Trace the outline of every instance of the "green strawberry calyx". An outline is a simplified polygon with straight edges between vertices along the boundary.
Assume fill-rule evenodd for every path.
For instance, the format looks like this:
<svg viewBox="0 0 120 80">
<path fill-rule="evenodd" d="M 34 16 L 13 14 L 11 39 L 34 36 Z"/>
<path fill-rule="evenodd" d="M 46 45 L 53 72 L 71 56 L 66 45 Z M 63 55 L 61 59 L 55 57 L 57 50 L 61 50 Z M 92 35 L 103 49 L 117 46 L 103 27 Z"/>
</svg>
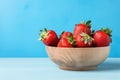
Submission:
<svg viewBox="0 0 120 80">
<path fill-rule="evenodd" d="M 91 29 L 90 36 L 92 36 L 93 38 L 93 36 L 95 32 L 96 31 Z"/>
<path fill-rule="evenodd" d="M 83 32 L 79 35 L 82 36 L 81 41 L 84 41 L 84 43 L 90 45 L 91 43 L 94 39 L 90 36 L 87 34 Z"/>
<path fill-rule="evenodd" d="M 60 40 L 62 36 L 65 31 L 62 31 L 60 35 L 59 34 L 59 38 Z"/>
<path fill-rule="evenodd" d="M 112 37 L 112 33 L 111 35 L 112 31 L 112 30 L 106 27 L 107 28 L 101 28 L 102 32 L 103 31 L 111 37 Z"/>
<path fill-rule="evenodd" d="M 38 35 L 41 37 L 37 40 L 41 40 L 42 41 L 43 40 L 48 36 L 49 32 L 45 27 L 44 29 L 39 31 L 42 32 Z"/>
<path fill-rule="evenodd" d="M 67 38 L 69 43 L 73 45 L 76 45 L 76 41 L 73 36 L 69 35 L 71 34 L 69 32 Z"/>
<path fill-rule="evenodd" d="M 89 28 L 91 28 L 91 20 L 87 20 L 89 21 L 84 22 L 86 21 L 82 21 L 79 23 L 84 24 Z"/>
</svg>

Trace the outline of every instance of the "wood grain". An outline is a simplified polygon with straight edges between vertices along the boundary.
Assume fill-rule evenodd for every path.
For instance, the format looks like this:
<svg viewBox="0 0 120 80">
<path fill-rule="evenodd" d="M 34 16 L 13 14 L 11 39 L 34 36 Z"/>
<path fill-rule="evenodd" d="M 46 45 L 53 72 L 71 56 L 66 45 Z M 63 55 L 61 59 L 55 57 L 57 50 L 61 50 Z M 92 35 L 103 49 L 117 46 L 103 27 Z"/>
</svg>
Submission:
<svg viewBox="0 0 120 80">
<path fill-rule="evenodd" d="M 96 67 L 100 64 L 106 59 L 108 55 L 110 50 L 110 46 L 104 47 L 99 47 L 83 48 L 62 48 L 56 47 L 46 46 L 46 50 L 48 54 L 48 55 L 52 61 L 54 61 L 61 69 L 70 70 L 87 70 L 96 69 Z"/>
</svg>

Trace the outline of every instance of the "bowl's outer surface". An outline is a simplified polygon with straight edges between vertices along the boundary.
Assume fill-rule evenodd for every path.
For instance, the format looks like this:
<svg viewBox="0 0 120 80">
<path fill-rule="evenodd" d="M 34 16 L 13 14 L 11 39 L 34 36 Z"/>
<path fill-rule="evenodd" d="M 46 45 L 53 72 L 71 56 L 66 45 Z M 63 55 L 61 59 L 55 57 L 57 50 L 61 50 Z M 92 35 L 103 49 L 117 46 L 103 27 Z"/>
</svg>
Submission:
<svg viewBox="0 0 120 80">
<path fill-rule="evenodd" d="M 73 70 L 82 70 L 95 69 L 97 65 L 98 65 L 104 61 L 107 57 L 109 53 L 110 49 L 110 46 L 104 47 L 87 48 L 62 48 L 56 47 L 46 46 L 46 50 L 48 54 L 48 55 L 52 61 L 53 61 L 57 64 L 58 64 L 60 68 L 64 69 Z"/>
</svg>

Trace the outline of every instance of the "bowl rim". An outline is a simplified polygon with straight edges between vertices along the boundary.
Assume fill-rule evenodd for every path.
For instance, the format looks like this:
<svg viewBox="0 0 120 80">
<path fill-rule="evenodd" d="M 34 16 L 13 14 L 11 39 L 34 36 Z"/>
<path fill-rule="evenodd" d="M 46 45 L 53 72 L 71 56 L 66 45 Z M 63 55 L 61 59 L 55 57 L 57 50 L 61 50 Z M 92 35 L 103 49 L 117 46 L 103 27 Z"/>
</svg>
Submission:
<svg viewBox="0 0 120 80">
<path fill-rule="evenodd" d="M 109 46 L 97 47 L 61 47 L 51 46 L 47 46 L 46 44 L 46 47 L 56 48 L 65 49 L 93 49 L 102 48 L 106 48 L 111 46 Z"/>
</svg>

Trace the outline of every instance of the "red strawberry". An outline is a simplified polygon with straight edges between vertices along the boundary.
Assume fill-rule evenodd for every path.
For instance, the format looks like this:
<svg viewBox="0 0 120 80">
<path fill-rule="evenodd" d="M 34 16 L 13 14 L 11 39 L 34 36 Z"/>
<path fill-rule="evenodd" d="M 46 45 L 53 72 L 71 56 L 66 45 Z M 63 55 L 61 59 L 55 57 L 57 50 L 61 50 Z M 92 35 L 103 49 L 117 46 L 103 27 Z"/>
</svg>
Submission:
<svg viewBox="0 0 120 80">
<path fill-rule="evenodd" d="M 95 40 L 86 33 L 82 32 L 82 33 L 76 36 L 76 43 L 77 47 L 89 47 L 93 46 L 93 40 Z"/>
<path fill-rule="evenodd" d="M 74 47 L 76 41 L 75 41 L 74 37 L 69 34 L 67 35 L 69 36 L 64 37 L 64 35 L 61 39 L 60 37 L 60 41 L 59 41 L 57 46 L 60 47 Z"/>
<path fill-rule="evenodd" d="M 95 46 L 100 47 L 104 46 L 108 46 L 111 42 L 112 39 L 111 38 L 112 35 L 111 34 L 112 31 L 108 28 L 104 28 L 104 29 L 99 30 L 94 33 L 94 42 Z"/>
<path fill-rule="evenodd" d="M 76 39 L 76 36 L 83 32 L 84 32 L 90 35 L 91 29 L 90 31 L 91 25 L 91 21 L 89 20 L 90 21 L 85 22 L 87 23 L 83 22 L 79 24 L 76 24 L 74 30 L 74 36 Z"/>
<path fill-rule="evenodd" d="M 54 32 L 56 31 L 51 30 L 47 30 L 46 28 L 44 30 L 40 30 L 42 33 L 41 32 L 40 36 L 39 40 L 43 41 L 44 44 L 50 46 L 57 46 L 57 44 L 59 40 L 56 33 Z"/>
<path fill-rule="evenodd" d="M 72 36 L 74 35 L 70 32 L 62 32 L 60 36 L 60 38 L 64 38 L 68 37 L 68 35 Z"/>
</svg>

